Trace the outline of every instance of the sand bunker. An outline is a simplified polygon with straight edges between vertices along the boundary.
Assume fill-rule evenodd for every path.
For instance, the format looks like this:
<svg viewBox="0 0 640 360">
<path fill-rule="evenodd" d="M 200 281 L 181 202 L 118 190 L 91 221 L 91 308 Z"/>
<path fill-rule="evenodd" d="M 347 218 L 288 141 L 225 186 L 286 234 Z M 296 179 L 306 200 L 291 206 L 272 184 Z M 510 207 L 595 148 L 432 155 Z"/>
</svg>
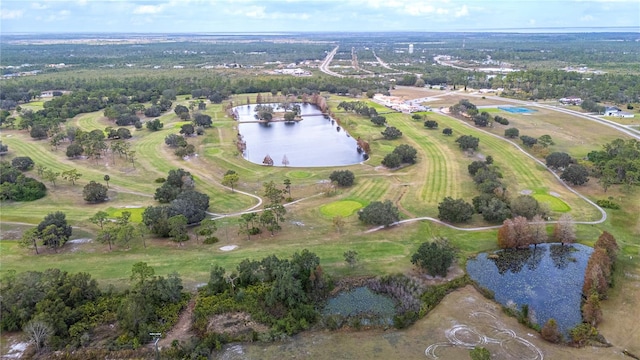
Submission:
<svg viewBox="0 0 640 360">
<path fill-rule="evenodd" d="M 231 251 L 237 248 L 239 246 L 235 245 L 226 245 L 228 246 L 224 246 L 219 249 L 222 251 Z"/>
</svg>

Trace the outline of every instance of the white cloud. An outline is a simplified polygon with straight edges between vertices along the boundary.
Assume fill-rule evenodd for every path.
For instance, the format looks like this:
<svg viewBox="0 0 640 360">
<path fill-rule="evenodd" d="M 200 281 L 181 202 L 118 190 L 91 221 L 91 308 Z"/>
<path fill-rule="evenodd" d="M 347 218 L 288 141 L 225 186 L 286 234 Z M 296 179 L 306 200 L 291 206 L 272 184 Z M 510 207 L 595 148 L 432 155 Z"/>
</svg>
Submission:
<svg viewBox="0 0 640 360">
<path fill-rule="evenodd" d="M 8 20 L 13 19 L 18 19 L 22 17 L 24 12 L 22 11 L 24 10 L 12 10 L 0 9 L 0 19 Z"/>
<path fill-rule="evenodd" d="M 133 14 L 156 14 L 161 13 L 164 9 L 166 5 L 165 4 L 162 4 L 158 5 L 140 5 L 136 7 L 133 11 Z"/>
<path fill-rule="evenodd" d="M 282 19 L 305 20 L 312 18 L 309 14 L 305 13 L 294 13 L 272 12 L 267 12 L 266 7 L 262 6 L 253 5 L 251 6 L 245 7 L 242 9 L 230 10 L 228 9 L 224 11 L 228 14 L 239 16 L 244 16 L 255 19 L 259 19 L 278 20 Z"/>
<path fill-rule="evenodd" d="M 49 7 L 48 5 L 35 2 L 37 3 L 31 3 L 31 8 L 35 10 L 41 10 L 48 9 Z"/>
<path fill-rule="evenodd" d="M 463 5 L 462 7 L 455 11 L 455 17 L 461 17 L 469 15 L 469 10 L 467 6 L 468 5 Z"/>
<path fill-rule="evenodd" d="M 532 25 L 532 26 L 536 24 L 536 20 L 534 19 L 530 19 L 528 23 L 530 24 L 528 25 Z"/>
<path fill-rule="evenodd" d="M 595 18 L 591 15 L 585 15 L 580 18 L 581 21 L 585 21 L 587 22 L 595 20 Z"/>
</svg>

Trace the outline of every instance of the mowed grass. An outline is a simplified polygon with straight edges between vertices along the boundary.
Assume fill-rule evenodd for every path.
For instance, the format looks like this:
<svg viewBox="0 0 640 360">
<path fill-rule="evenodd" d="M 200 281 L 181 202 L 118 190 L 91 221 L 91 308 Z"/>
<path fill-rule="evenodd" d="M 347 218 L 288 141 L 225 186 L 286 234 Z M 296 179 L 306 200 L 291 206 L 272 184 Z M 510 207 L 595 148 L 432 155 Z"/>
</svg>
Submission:
<svg viewBox="0 0 640 360">
<path fill-rule="evenodd" d="M 325 216 L 332 218 L 336 216 L 348 217 L 354 213 L 358 210 L 363 207 L 363 204 L 357 201 L 351 200 L 343 200 L 330 203 L 325 205 L 320 208 L 320 212 Z"/>
<path fill-rule="evenodd" d="M 141 223 L 143 218 L 142 215 L 144 211 L 144 208 L 138 207 L 129 207 L 122 208 L 115 208 L 111 207 L 106 211 L 111 219 L 121 217 L 124 212 L 129 212 L 130 216 L 129 220 L 130 222 Z"/>
<path fill-rule="evenodd" d="M 531 194 L 539 203 L 543 203 L 548 205 L 551 211 L 558 212 L 562 212 L 562 213 L 570 211 L 571 207 L 563 201 L 557 197 L 553 196 L 549 194 L 537 193 Z"/>
<path fill-rule="evenodd" d="M 510 121 L 509 125 L 494 124 L 493 128 L 486 128 L 486 130 L 503 137 L 505 129 L 514 127 L 519 129 L 520 135 L 528 135 L 536 138 L 546 134 L 551 136 L 555 144 L 550 147 L 550 151 L 565 152 L 576 158 L 584 158 L 588 152 L 595 150 L 601 150 L 601 146 L 618 138 L 629 139 L 628 135 L 596 122 L 543 108 L 535 107 L 537 111 L 529 115 L 505 113 L 501 115 Z M 477 99 L 471 99 L 472 103 Z M 521 143 L 517 138 L 516 142 Z"/>
</svg>

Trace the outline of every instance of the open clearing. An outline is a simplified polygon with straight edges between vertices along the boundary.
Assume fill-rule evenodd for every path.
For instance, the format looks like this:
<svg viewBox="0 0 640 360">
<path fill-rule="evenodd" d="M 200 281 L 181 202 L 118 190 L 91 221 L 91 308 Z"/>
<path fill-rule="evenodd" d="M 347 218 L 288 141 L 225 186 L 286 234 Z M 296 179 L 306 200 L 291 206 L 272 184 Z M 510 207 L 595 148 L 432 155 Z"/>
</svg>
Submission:
<svg viewBox="0 0 640 360">
<path fill-rule="evenodd" d="M 430 313 L 406 330 L 379 330 L 357 331 L 341 330 L 336 332 L 314 331 L 297 335 L 293 339 L 271 344 L 261 344 L 251 343 L 227 345 L 217 358 L 250 359 L 261 358 L 265 359 L 300 358 L 327 359 L 434 359 L 433 354 L 442 359 L 468 359 L 469 348 L 478 345 L 487 348 L 492 354 L 492 359 L 539 359 L 623 359 L 622 348 L 587 348 L 579 349 L 551 344 L 541 339 L 536 332 L 517 323 L 515 319 L 505 315 L 497 304 L 484 298 L 471 285 L 450 294 Z"/>
</svg>

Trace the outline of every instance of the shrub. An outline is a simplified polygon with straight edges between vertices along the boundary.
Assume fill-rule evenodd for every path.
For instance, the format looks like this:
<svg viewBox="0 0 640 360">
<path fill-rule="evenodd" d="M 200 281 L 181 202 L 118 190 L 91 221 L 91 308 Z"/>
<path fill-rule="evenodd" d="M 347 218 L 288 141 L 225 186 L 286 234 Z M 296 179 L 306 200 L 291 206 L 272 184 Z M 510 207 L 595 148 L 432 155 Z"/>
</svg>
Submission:
<svg viewBox="0 0 640 360">
<path fill-rule="evenodd" d="M 205 238 L 203 242 L 205 244 L 214 244 L 218 242 L 219 242 L 219 240 L 218 238 L 214 236 L 210 236 L 210 237 Z"/>
<path fill-rule="evenodd" d="M 596 201 L 596 204 L 604 208 L 613 209 L 617 210 L 621 208 L 618 204 L 610 200 L 602 199 Z"/>
<path fill-rule="evenodd" d="M 27 171 L 32 169 L 34 165 L 34 162 L 30 157 L 26 156 L 20 156 L 22 157 L 17 157 L 15 158 L 11 161 L 11 165 L 15 168 L 21 171 Z"/>
<path fill-rule="evenodd" d="M 552 318 L 550 318 L 541 329 L 541 336 L 547 341 L 554 343 L 558 343 L 562 341 L 562 335 L 559 330 L 556 320 Z"/>
</svg>

